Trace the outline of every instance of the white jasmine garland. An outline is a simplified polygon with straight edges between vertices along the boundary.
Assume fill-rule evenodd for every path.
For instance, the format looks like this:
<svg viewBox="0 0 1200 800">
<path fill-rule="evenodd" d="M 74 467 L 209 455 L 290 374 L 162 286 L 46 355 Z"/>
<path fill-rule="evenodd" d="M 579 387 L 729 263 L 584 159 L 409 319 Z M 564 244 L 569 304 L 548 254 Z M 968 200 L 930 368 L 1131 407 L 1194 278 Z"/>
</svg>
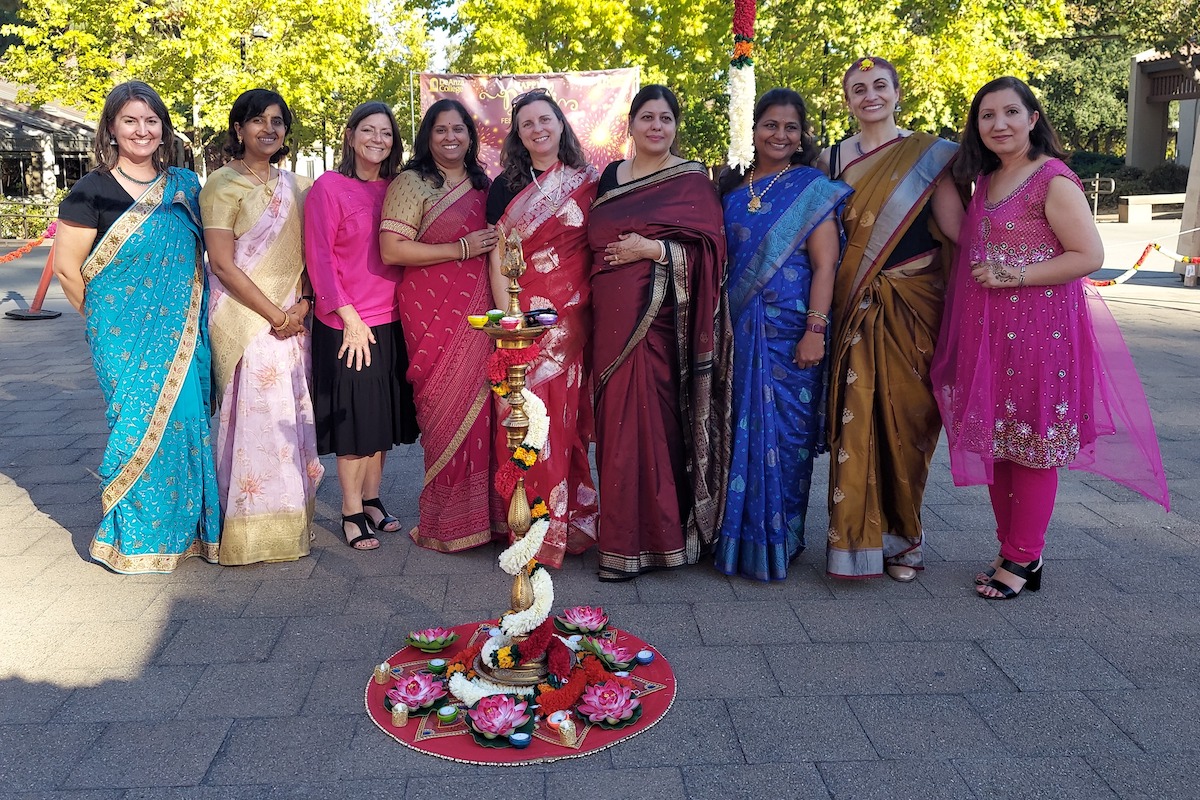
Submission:
<svg viewBox="0 0 1200 800">
<path fill-rule="evenodd" d="M 448 686 L 450 693 L 467 706 L 472 706 L 487 696 L 502 694 L 511 694 L 526 697 L 532 697 L 535 692 L 535 687 L 523 687 L 500 685 L 478 676 L 469 680 L 461 673 L 457 673 L 449 679 Z"/>
<path fill-rule="evenodd" d="M 500 623 L 501 632 L 509 637 L 527 635 L 547 619 L 553 604 L 553 586 L 548 570 L 544 568 L 535 571 L 531 577 L 533 593 L 533 603 L 529 609 L 502 617 Z"/>
<path fill-rule="evenodd" d="M 543 543 L 549 526 L 549 518 L 544 518 L 535 522 L 525 536 L 511 545 L 500 554 L 498 561 L 503 571 L 509 575 L 515 575 L 530 561 L 535 558 Z"/>
<path fill-rule="evenodd" d="M 728 161 L 731 167 L 743 170 L 750 168 L 754 158 L 753 135 L 753 108 L 755 100 L 755 77 L 753 64 L 746 64 L 741 66 L 731 65 L 729 72 L 728 82 L 730 101 L 730 143 L 728 151 Z"/>
<path fill-rule="evenodd" d="M 529 426 L 523 444 L 541 452 L 544 448 L 548 437 L 549 427 L 549 417 L 544 403 L 541 398 L 527 388 L 522 390 L 525 412 L 529 419 Z"/>
</svg>

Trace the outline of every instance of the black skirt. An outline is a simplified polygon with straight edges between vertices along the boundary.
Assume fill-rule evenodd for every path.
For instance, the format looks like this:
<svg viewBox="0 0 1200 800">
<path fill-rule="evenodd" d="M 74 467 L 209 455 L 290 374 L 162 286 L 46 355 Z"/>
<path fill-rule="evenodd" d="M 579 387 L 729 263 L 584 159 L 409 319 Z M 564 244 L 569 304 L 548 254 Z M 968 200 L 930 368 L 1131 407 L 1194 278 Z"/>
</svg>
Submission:
<svg viewBox="0 0 1200 800">
<path fill-rule="evenodd" d="M 313 400 L 318 453 L 323 454 L 333 453 L 339 456 L 367 456 L 390 449 L 393 445 L 414 443 L 419 434 L 412 388 L 406 378 L 408 360 L 400 321 L 370 327 L 377 341 L 370 345 L 371 364 L 360 371 L 346 365 L 345 358 L 338 360 L 337 355 L 342 343 L 342 331 L 328 326 L 314 318 L 312 333 Z"/>
</svg>

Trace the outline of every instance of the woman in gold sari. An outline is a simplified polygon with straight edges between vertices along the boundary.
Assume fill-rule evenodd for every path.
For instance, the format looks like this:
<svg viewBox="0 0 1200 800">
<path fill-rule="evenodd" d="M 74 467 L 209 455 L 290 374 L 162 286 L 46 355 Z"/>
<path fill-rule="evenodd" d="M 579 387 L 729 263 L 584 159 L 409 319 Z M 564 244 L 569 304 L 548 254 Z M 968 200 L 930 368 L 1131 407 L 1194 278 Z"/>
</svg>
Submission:
<svg viewBox="0 0 1200 800">
<path fill-rule="evenodd" d="M 861 130 L 825 152 L 819 162 L 832 177 L 855 188 L 842 213 L 847 242 L 835 282 L 832 315 L 829 421 L 830 468 L 827 572 L 834 577 L 863 578 L 886 574 L 902 583 L 913 580 L 923 565 L 921 508 L 928 469 L 940 431 L 939 413 L 930 387 L 929 372 L 942 312 L 946 272 L 964 208 L 947 170 L 957 147 L 933 136 L 899 129 L 895 118 L 900 91 L 896 69 L 884 59 L 869 57 L 855 61 L 842 81 L 847 104 Z"/>
<path fill-rule="evenodd" d="M 212 297 L 209 316 L 216 395 L 220 403 L 217 443 L 217 470 L 223 516 L 219 556 L 221 565 L 294 560 L 308 554 L 316 490 L 324 471 L 317 453 L 310 385 L 310 352 L 305 321 L 314 304 L 304 265 L 302 197 L 312 183 L 274 165 L 288 153 L 285 141 L 293 116 L 279 93 L 254 88 L 240 95 L 231 107 L 226 150 L 233 160 L 210 176 L 199 196 L 208 252 Z"/>
</svg>

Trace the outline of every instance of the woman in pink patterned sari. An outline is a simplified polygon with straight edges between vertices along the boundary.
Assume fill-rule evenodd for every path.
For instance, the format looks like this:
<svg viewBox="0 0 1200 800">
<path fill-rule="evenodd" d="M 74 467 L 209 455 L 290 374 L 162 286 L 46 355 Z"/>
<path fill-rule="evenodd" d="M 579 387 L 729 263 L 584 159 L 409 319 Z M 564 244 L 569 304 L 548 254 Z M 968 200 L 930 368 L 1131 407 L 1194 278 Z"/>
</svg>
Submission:
<svg viewBox="0 0 1200 800">
<path fill-rule="evenodd" d="M 596 195 L 598 172 L 587 163 L 577 139 L 556 102 L 543 88 L 517 96 L 512 106 L 512 127 L 502 147 L 502 173 L 488 191 L 487 221 L 508 237 L 520 237 L 528 268 L 521 280 L 526 309 L 552 308 L 559 314 L 558 322 L 540 341 L 541 352 L 528 371 L 525 385 L 545 402 L 551 420 L 546 446 L 527 477 L 532 494 L 544 497 L 550 512 L 550 526 L 537 560 L 561 568 L 565 552 L 580 553 L 596 543 L 597 498 L 587 454 L 594 427 L 590 374 L 584 360 L 584 346 L 592 325 L 589 278 L 591 255 L 587 238 L 587 214 Z M 506 308 L 508 280 L 499 273 L 499 250 L 492 250 L 492 281 L 495 308 Z M 506 504 L 493 502 L 492 529 L 498 535 L 508 535 Z M 496 436 L 497 462 L 509 458 L 505 434 Z M 498 420 L 507 417 L 508 403 L 498 403 Z"/>
<path fill-rule="evenodd" d="M 490 307 L 487 257 L 498 237 L 485 223 L 484 208 L 489 180 L 477 160 L 478 139 L 472 118 L 458 101 L 440 100 L 426 112 L 414 143 L 414 155 L 387 191 L 380 233 L 380 248 L 384 262 L 405 267 L 398 291 L 409 361 L 407 377 L 413 388 L 426 468 L 420 500 L 419 523 L 409 534 L 419 546 L 443 552 L 454 552 L 484 544 L 492 539 L 489 521 L 489 499 L 492 456 L 492 406 L 485 368 L 492 344 L 487 337 L 471 329 L 465 316 Z"/>
<path fill-rule="evenodd" d="M 209 255 L 211 294 L 209 321 L 216 393 L 221 402 L 217 440 L 217 473 L 223 517 L 218 561 L 224 565 L 293 560 L 308 554 L 316 491 L 324 470 L 318 458 L 309 380 L 310 356 L 305 320 L 313 306 L 302 250 L 302 199 L 311 182 L 272 166 L 289 152 L 284 142 L 293 118 L 283 98 L 270 90 L 256 89 L 241 94 L 231 109 L 226 151 L 235 159 L 211 175 L 199 197 Z"/>
</svg>

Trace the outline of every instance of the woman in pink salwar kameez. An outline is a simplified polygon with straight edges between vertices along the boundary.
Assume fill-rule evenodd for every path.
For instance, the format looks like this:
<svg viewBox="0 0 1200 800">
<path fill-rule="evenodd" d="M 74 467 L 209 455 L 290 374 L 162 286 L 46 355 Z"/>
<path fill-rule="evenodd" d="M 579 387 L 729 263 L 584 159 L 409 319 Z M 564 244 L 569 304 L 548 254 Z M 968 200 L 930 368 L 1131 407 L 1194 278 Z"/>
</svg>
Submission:
<svg viewBox="0 0 1200 800">
<path fill-rule="evenodd" d="M 419 546 L 443 552 L 455 552 L 490 542 L 489 501 L 492 461 L 492 406 L 485 365 L 492 347 L 490 338 L 469 327 L 466 316 L 490 308 L 487 255 L 497 242 L 496 234 L 485 225 L 484 208 L 489 181 L 477 159 L 478 143 L 474 122 L 458 101 L 442 100 L 430 107 L 416 136 L 413 156 L 389 188 L 382 215 L 380 249 L 384 262 L 405 267 L 398 291 L 409 362 L 407 377 L 413 388 L 426 468 L 419 504 L 419 524 L 409 534 Z"/>
<path fill-rule="evenodd" d="M 303 196 L 310 183 L 272 165 L 288 152 L 283 143 L 293 118 L 281 96 L 259 88 L 242 94 L 231 108 L 227 150 L 235 159 L 211 175 L 201 193 L 200 202 L 209 257 L 211 295 L 209 317 L 215 387 L 220 404 L 217 440 L 217 474 L 223 518 L 218 560 L 224 565 L 293 560 L 309 554 L 316 488 L 324 472 L 317 453 L 309 379 L 310 357 L 305 320 L 313 305 L 302 252 Z"/>
</svg>

